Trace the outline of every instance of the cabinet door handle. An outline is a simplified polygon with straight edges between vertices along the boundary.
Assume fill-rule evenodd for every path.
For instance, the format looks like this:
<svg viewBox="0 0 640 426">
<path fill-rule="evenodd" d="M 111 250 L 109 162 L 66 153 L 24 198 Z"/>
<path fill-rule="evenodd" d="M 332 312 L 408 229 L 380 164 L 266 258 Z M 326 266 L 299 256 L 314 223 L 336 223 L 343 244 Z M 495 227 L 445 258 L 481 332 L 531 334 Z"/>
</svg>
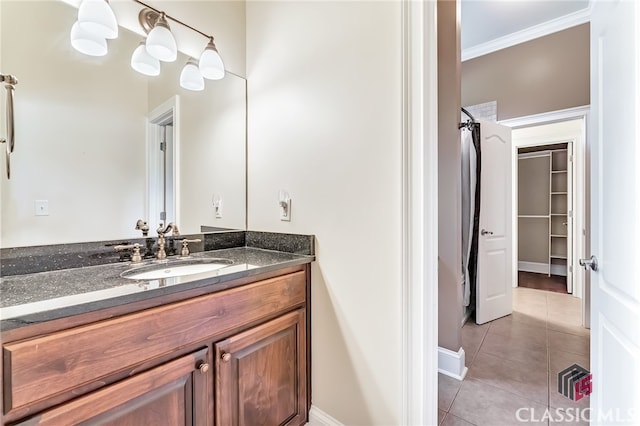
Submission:
<svg viewBox="0 0 640 426">
<path fill-rule="evenodd" d="M 206 374 L 208 371 L 210 367 L 208 363 L 205 362 L 201 362 L 198 367 L 198 368 L 201 373 L 202 374 Z"/>
<path fill-rule="evenodd" d="M 231 358 L 231 354 L 229 353 L 223 353 L 221 357 L 221 358 L 224 362 L 228 362 Z"/>
</svg>

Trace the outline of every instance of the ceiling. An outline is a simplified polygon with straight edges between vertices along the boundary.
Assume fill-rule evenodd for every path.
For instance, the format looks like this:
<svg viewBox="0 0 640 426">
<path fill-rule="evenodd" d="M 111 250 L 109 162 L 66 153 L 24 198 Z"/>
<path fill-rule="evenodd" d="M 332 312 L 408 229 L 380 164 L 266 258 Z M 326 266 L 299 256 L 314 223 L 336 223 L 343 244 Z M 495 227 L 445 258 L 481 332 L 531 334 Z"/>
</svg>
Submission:
<svg viewBox="0 0 640 426">
<path fill-rule="evenodd" d="M 461 0 L 461 43 L 463 60 L 470 59 L 503 48 L 539 37 L 589 21 L 591 0 Z"/>
</svg>

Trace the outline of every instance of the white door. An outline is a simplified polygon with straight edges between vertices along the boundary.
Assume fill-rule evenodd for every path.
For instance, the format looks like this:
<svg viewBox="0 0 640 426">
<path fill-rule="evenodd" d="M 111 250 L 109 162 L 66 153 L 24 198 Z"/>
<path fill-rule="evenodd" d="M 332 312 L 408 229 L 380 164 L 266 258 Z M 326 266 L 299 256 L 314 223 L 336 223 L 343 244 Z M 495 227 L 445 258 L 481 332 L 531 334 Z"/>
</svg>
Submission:
<svg viewBox="0 0 640 426">
<path fill-rule="evenodd" d="M 638 270 L 640 231 L 640 151 L 639 147 L 640 87 L 638 80 L 640 76 L 640 3 L 635 0 L 617 1 L 596 1 L 591 23 L 591 90 L 592 112 L 591 143 L 591 253 L 597 257 L 598 269 L 591 272 L 591 364 L 593 391 L 591 398 L 591 425 L 617 424 L 640 425 L 640 301 L 640 280 Z"/>
<path fill-rule="evenodd" d="M 512 210 L 511 198 L 512 194 L 511 128 L 491 122 L 481 121 L 480 133 L 481 137 L 480 212 L 480 233 L 478 241 L 478 277 L 476 285 L 476 321 L 479 325 L 512 313 Z"/>
</svg>

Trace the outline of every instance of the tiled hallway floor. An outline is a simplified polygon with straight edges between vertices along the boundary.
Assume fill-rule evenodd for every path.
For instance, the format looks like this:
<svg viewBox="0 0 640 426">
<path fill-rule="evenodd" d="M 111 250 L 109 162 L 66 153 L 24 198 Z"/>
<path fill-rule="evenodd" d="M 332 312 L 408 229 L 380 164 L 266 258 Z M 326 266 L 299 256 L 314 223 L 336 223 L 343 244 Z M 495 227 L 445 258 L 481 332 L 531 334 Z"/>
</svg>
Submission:
<svg viewBox="0 0 640 426">
<path fill-rule="evenodd" d="M 557 373 L 575 363 L 589 370 L 589 331 L 581 326 L 581 300 L 569 295 L 519 287 L 513 291 L 513 314 L 480 326 L 470 321 L 462 328 L 462 343 L 466 356 L 466 364 L 469 370 L 463 382 L 439 373 L 439 423 L 446 426 L 459 425 L 493 426 L 527 424 L 519 421 L 516 415 L 519 408 L 520 419 L 533 419 L 529 423 L 557 425 L 567 424 L 576 425 L 589 424 L 581 420 L 570 422 L 558 422 L 558 415 L 549 422 L 549 413 L 555 415 L 556 409 L 571 408 L 570 413 L 580 413 L 575 409 L 589 407 L 588 396 L 575 403 L 557 392 Z"/>
</svg>

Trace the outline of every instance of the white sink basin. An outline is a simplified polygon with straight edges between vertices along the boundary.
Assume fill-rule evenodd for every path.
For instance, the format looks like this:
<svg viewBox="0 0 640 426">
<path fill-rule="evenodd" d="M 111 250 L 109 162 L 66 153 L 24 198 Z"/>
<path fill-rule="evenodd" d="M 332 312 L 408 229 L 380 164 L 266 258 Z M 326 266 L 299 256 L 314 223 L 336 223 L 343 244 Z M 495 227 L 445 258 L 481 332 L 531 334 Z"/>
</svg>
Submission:
<svg viewBox="0 0 640 426">
<path fill-rule="evenodd" d="M 226 259 L 192 259 L 188 260 L 180 260 L 173 262 L 143 266 L 131 269 L 124 272 L 120 275 L 124 278 L 135 280 L 153 280 L 183 276 L 204 273 L 214 271 L 229 266 L 233 262 Z"/>
</svg>

